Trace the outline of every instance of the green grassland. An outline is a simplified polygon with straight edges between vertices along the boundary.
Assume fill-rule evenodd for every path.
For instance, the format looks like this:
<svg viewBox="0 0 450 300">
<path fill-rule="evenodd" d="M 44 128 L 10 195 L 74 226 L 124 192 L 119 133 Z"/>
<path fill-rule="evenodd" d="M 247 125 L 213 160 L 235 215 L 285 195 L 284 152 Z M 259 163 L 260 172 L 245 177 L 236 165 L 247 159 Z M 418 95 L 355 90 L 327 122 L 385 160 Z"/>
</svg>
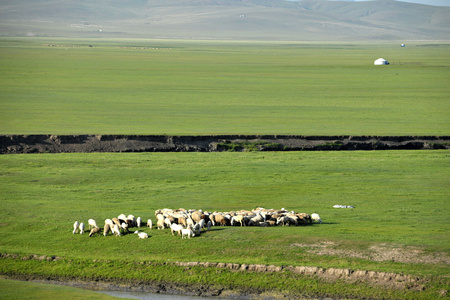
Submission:
<svg viewBox="0 0 450 300">
<path fill-rule="evenodd" d="M 58 261 L 0 258 L 0 274 L 92 280 L 124 280 L 124 284 L 140 282 L 173 282 L 182 285 L 208 285 L 219 287 L 266 289 L 304 295 L 349 298 L 432 299 L 450 290 L 448 260 L 450 254 L 449 183 L 449 151 L 428 151 L 338 152 L 303 152 L 64 154 L 0 155 L 0 253 L 58 256 Z M 220 134 L 385 135 L 448 135 L 450 131 L 449 103 L 450 56 L 448 43 L 415 42 L 402 49 L 399 43 L 313 43 L 151 40 L 90 40 L 35 38 L 1 38 L 0 43 L 0 134 L 155 134 L 188 135 Z M 123 213 L 150 219 L 156 209 L 184 207 L 212 211 L 251 209 L 260 206 L 320 214 L 325 224 L 299 227 L 218 227 L 191 240 L 182 240 L 166 231 L 144 229 L 151 238 L 142 241 L 132 234 L 121 237 L 92 237 L 72 234 L 72 223 L 93 218 L 100 222 Z M 317 279 L 284 272 L 280 274 L 241 272 L 194 267 L 187 270 L 167 263 L 173 261 L 191 261 L 308 266 L 389 272 L 419 276 L 426 281 L 425 290 L 390 290 L 361 283 L 323 282 Z M 375 248 L 393 249 L 397 259 L 375 260 Z M 373 66 L 373 60 L 383 56 L 392 63 L 388 66 Z M 356 209 L 333 209 L 334 204 L 354 205 Z"/>
<path fill-rule="evenodd" d="M 249 274 L 247 280 L 242 273 L 213 271 L 193 268 L 192 277 L 186 278 L 182 268 L 166 266 L 147 268 L 135 264 L 141 262 L 200 261 L 346 268 L 399 273 L 428 278 L 427 291 L 419 293 L 423 299 L 434 297 L 442 287 L 448 288 L 449 264 L 435 261 L 380 261 L 343 254 L 350 252 L 370 253 L 373 246 L 402 249 L 405 253 L 418 251 L 423 255 L 448 258 L 450 246 L 449 229 L 449 155 L 447 151 L 427 151 L 335 152 L 161 153 L 117 154 L 49 154 L 0 156 L 1 174 L 0 178 L 2 211 L 0 253 L 59 256 L 64 260 L 55 262 L 1 259 L 0 272 L 4 274 L 28 274 L 68 278 L 101 279 L 121 278 L 125 280 L 174 281 L 184 284 L 207 283 L 219 286 L 226 284 L 241 286 L 243 281 L 256 288 L 267 287 L 279 290 L 345 295 L 372 295 L 378 288 L 323 283 L 321 289 L 313 288 L 316 279 L 298 279 L 289 288 L 284 286 L 289 275 Z M 259 206 L 270 208 L 284 208 L 307 213 L 318 212 L 325 223 L 319 225 L 292 227 L 218 227 L 191 240 L 182 240 L 166 231 L 144 229 L 151 238 L 141 241 L 133 234 L 117 237 L 91 237 L 71 234 L 74 220 L 84 221 L 93 218 L 99 223 L 123 213 L 154 219 L 155 209 L 184 207 L 212 211 L 251 209 Z M 310 251 L 316 245 L 333 243 L 334 254 L 320 255 Z M 419 294 L 413 291 L 402 291 L 398 299 L 418 299 Z M 333 204 L 355 205 L 355 209 L 334 209 Z M 387 292 L 381 288 L 380 295 Z"/>
<path fill-rule="evenodd" d="M 21 282 L 12 280 L 2 279 L 0 277 L 0 288 L 1 292 L 0 299 L 16 300 L 29 299 L 29 300 L 36 299 L 75 299 L 98 300 L 107 300 L 120 299 L 118 298 L 95 292 L 64 286 L 57 286 L 32 282 Z"/>
<path fill-rule="evenodd" d="M 448 135 L 450 131 L 449 111 L 450 79 L 449 43 L 411 42 L 403 49 L 398 42 L 362 43 L 318 43 L 146 40 L 89 40 L 38 38 L 1 38 L 0 43 L 0 106 L 0 134 L 168 134 L 172 135 L 241 134 L 368 135 Z M 373 61 L 382 56 L 392 63 L 388 66 L 373 66 Z"/>
</svg>

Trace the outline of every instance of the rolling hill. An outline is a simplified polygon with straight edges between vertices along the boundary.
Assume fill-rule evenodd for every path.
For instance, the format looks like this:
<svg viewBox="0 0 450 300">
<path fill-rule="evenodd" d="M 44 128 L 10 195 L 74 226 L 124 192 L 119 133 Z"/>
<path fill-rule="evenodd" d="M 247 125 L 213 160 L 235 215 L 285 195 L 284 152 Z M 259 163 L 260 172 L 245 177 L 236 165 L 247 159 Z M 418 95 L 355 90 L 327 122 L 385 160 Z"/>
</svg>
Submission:
<svg viewBox="0 0 450 300">
<path fill-rule="evenodd" d="M 450 39 L 450 7 L 439 7 L 384 0 L 361 2 L 310 0 L 291 2 L 283 0 L 101 0 L 25 0 L 21 1 L 5 0 L 0 4 L 0 36 L 56 36 L 79 37 L 128 37 L 157 38 L 230 39 L 284 40 L 444 40 Z"/>
</svg>

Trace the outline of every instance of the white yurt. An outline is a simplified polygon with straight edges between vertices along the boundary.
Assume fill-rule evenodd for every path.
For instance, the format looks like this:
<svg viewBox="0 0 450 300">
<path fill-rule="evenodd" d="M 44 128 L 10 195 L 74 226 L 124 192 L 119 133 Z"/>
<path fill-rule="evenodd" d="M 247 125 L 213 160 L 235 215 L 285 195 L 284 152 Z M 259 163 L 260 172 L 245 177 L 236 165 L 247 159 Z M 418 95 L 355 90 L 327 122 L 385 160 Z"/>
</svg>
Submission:
<svg viewBox="0 0 450 300">
<path fill-rule="evenodd" d="M 374 65 L 389 65 L 389 62 L 386 60 L 382 58 L 380 58 L 374 61 Z"/>
</svg>

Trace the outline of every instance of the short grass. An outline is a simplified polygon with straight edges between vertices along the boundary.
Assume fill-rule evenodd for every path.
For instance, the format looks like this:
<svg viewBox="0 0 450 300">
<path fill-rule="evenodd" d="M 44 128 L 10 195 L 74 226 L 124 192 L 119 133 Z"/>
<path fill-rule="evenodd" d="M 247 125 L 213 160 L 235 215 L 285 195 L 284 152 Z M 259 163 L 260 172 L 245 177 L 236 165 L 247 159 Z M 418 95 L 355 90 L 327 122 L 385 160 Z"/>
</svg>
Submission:
<svg viewBox="0 0 450 300">
<path fill-rule="evenodd" d="M 448 135 L 450 131 L 449 102 L 450 57 L 448 51 L 450 45 L 445 43 L 410 43 L 403 49 L 399 43 L 324 43 L 140 40 L 90 40 L 35 38 L 1 38 L 0 43 L 0 106 L 0 134 L 178 134 L 182 135 L 225 134 L 290 134 L 323 135 L 347 134 L 358 135 Z M 373 61 L 380 57 L 388 59 L 392 64 L 388 66 L 373 66 Z"/>
<path fill-rule="evenodd" d="M 25 282 L 3 279 L 0 278 L 0 291 L 1 289 L 0 299 L 15 300 L 30 299 L 28 300 L 49 299 L 65 299 L 108 300 L 119 299 L 119 298 L 110 296 L 96 292 L 89 291 L 81 289 L 63 286 L 57 286 L 32 282 Z"/>
<path fill-rule="evenodd" d="M 313 256 L 291 245 L 298 243 L 314 243 L 318 241 L 337 241 L 344 246 L 354 244 L 363 248 L 373 244 L 384 243 L 423 247 L 431 251 L 448 251 L 450 247 L 448 213 L 449 175 L 449 154 L 445 151 L 385 151 L 381 152 L 245 153 L 168 153 L 116 154 L 53 154 L 0 156 L 2 169 L 0 178 L 2 211 L 0 252 L 55 255 L 66 257 L 89 258 L 105 257 L 119 259 L 129 247 L 133 248 L 133 259 L 222 261 L 244 263 L 289 264 L 295 265 L 314 264 L 325 266 L 351 266 L 375 268 L 380 266 L 358 260 Z M 217 228 L 195 240 L 182 242 L 166 232 L 152 230 L 150 240 L 140 241 L 133 234 L 122 238 L 90 238 L 71 234 L 73 221 L 78 220 L 87 224 L 88 218 L 94 218 L 101 224 L 104 219 L 115 217 L 122 213 L 154 219 L 154 210 L 162 208 L 187 208 L 224 211 L 258 208 L 285 208 L 299 212 L 319 212 L 325 223 L 319 226 L 262 228 L 256 227 L 241 228 L 237 227 Z M 333 209 L 334 204 L 354 205 L 355 209 Z M 394 271 L 404 267 L 387 263 L 384 267 Z M 416 271 L 420 273 L 434 273 L 437 266 Z"/>
</svg>

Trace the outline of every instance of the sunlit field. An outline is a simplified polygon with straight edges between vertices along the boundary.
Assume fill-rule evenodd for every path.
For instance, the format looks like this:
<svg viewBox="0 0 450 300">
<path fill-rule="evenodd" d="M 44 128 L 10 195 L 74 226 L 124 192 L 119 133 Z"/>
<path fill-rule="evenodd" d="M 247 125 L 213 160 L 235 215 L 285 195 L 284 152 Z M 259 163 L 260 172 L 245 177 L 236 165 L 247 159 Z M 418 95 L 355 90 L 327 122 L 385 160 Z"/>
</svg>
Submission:
<svg viewBox="0 0 450 300">
<path fill-rule="evenodd" d="M 9 253 L 58 256 L 64 260 L 50 264 L 37 261 L 12 262 L 4 259 L 0 265 L 3 274 L 49 274 L 53 276 L 89 278 L 114 278 L 124 276 L 130 280 L 173 280 L 179 282 L 205 282 L 203 277 L 188 280 L 175 268 L 164 276 L 165 268 L 137 270 L 131 276 L 128 265 L 143 261 L 161 263 L 173 261 L 194 261 L 330 267 L 402 273 L 430 278 L 428 298 L 442 284 L 448 269 L 449 240 L 448 235 L 449 154 L 445 150 L 422 151 L 243 153 L 52 154 L 12 155 L 0 156 L 2 168 L 1 184 L 2 219 L 0 253 Z M 309 213 L 318 212 L 325 223 L 295 227 L 217 227 L 188 241 L 171 235 L 169 230 L 141 229 L 149 234 L 149 240 L 139 240 L 134 233 L 119 237 L 72 234 L 72 223 L 77 220 L 86 224 L 89 218 L 94 218 L 102 227 L 104 219 L 116 217 L 122 213 L 153 219 L 156 208 L 180 208 L 216 211 L 250 210 L 257 207 L 280 208 Z M 377 261 L 372 257 L 375 246 L 387 252 L 394 249 L 411 260 L 386 260 Z M 242 275 L 236 274 L 227 279 L 217 277 L 213 284 L 242 284 Z M 317 250 L 331 244 L 333 252 L 320 255 Z M 335 209 L 334 204 L 354 205 L 355 209 Z M 254 285 L 264 284 L 267 275 L 255 279 Z M 111 262 L 99 268 L 92 265 L 92 261 Z M 280 289 L 283 283 L 271 280 L 274 289 Z M 332 286 L 330 291 L 341 293 L 342 289 Z M 300 287 L 292 286 L 293 291 Z"/>
<path fill-rule="evenodd" d="M 71 279 L 129 284 L 169 282 L 181 286 L 203 286 L 240 291 L 271 291 L 309 297 L 419 299 L 439 298 L 449 290 L 450 221 L 449 217 L 450 155 L 447 150 L 421 151 L 261 152 L 169 153 L 93 153 L 0 155 L 0 274 L 11 277 Z M 319 43 L 93 39 L 89 40 L 38 38 L 1 38 L 0 43 L 0 134 L 133 134 L 201 135 L 212 134 L 380 135 L 450 135 L 450 84 L 450 43 L 413 42 L 402 48 L 399 43 Z M 171 235 L 169 230 L 143 229 L 150 239 L 140 240 L 132 233 L 119 237 L 72 234 L 74 221 L 86 222 L 93 217 L 102 228 L 104 220 L 124 213 L 154 220 L 155 209 L 180 208 L 216 211 L 252 210 L 257 207 L 292 210 L 296 212 L 319 213 L 324 223 L 303 226 L 249 227 L 216 227 L 189 240 Z M 285 271 L 276 274 L 224 270 L 208 267 L 184 268 L 171 263 L 177 261 L 319 267 L 393 273 L 417 277 L 420 281 L 400 289 L 363 282 L 329 281 Z M 21 298 L 34 287 L 17 283 L 19 288 L 6 290 L 11 297 Z M 78 295 L 81 291 L 45 289 L 41 293 Z M 386 66 L 374 66 L 372 62 L 381 56 L 392 63 Z M 349 210 L 332 208 L 337 204 L 355 206 Z"/>
<path fill-rule="evenodd" d="M 223 134 L 380 135 L 448 135 L 450 131 L 449 111 L 450 43 L 411 43 L 403 48 L 395 42 L 345 44 L 341 43 L 247 42 L 155 40 L 85 40 L 41 38 L 13 39 L 2 38 L 0 42 L 0 106 L 0 134 L 161 134 L 184 135 Z M 372 62 L 381 56 L 392 63 L 388 66 L 374 66 Z"/>
</svg>

